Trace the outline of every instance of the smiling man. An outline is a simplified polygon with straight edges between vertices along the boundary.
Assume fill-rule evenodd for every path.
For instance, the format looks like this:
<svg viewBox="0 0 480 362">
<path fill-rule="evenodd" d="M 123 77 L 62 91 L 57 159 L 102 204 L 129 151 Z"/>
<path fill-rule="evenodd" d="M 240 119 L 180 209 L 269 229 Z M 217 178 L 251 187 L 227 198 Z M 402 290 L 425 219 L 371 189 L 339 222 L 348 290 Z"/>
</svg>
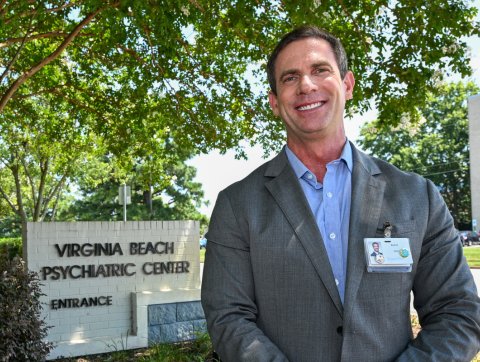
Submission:
<svg viewBox="0 0 480 362">
<path fill-rule="evenodd" d="M 214 347 L 224 361 L 469 361 L 480 348 L 480 303 L 472 276 L 462 254 L 462 247 L 449 212 L 433 183 L 417 175 L 403 172 L 388 164 L 359 152 L 346 138 L 344 126 L 344 104 L 353 97 L 354 77 L 348 69 L 345 52 L 339 40 L 321 29 L 306 25 L 286 35 L 272 52 L 266 69 L 271 89 L 269 100 L 273 113 L 283 119 L 287 132 L 287 144 L 279 155 L 219 194 L 210 223 L 202 289 L 202 302 Z M 380 273 L 367 271 L 369 239 L 384 237 L 385 242 L 409 239 L 399 258 L 412 257 L 411 268 L 397 268 L 384 263 Z M 410 321 L 410 296 L 412 291 L 422 330 L 414 339 Z"/>
</svg>

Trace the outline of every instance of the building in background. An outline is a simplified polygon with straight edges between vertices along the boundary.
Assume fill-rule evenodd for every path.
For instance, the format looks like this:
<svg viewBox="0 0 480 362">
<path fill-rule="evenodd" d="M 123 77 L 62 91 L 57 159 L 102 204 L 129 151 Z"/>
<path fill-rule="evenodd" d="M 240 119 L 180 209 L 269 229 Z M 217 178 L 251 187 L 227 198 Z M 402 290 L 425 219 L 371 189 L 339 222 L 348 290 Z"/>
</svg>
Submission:
<svg viewBox="0 0 480 362">
<path fill-rule="evenodd" d="M 468 102 L 469 132 L 470 160 L 470 170 L 471 192 L 472 214 L 472 229 L 478 231 L 480 227 L 476 224 L 480 219 L 480 94 L 469 97 Z"/>
</svg>

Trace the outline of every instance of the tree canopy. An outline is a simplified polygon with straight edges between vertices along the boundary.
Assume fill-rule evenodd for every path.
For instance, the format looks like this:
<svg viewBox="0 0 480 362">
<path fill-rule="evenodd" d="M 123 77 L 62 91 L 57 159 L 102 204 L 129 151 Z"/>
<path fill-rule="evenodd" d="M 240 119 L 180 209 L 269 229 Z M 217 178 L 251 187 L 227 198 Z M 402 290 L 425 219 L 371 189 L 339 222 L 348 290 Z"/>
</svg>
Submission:
<svg viewBox="0 0 480 362">
<path fill-rule="evenodd" d="M 367 109 L 373 99 L 381 119 L 397 125 L 403 114 L 415 115 L 415 107 L 424 105 L 425 95 L 446 72 L 455 71 L 463 75 L 469 74 L 468 51 L 463 37 L 480 34 L 480 29 L 474 20 L 477 11 L 469 1 L 434 0 L 427 3 L 414 0 L 380 1 L 279 1 L 275 0 L 227 1 L 193 0 L 189 1 L 61 0 L 14 1 L 3 0 L 0 4 L 0 59 L 1 65 L 0 100 L 1 124 L 20 114 L 21 105 L 28 100 L 47 98 L 52 106 L 59 103 L 95 118 L 95 130 L 107 135 L 112 150 L 122 149 L 118 144 L 144 135 L 143 127 L 152 123 L 168 137 L 174 138 L 177 144 L 202 152 L 212 148 L 223 150 L 238 146 L 238 140 L 245 139 L 263 142 L 266 146 L 282 137 L 268 110 L 263 65 L 269 53 L 282 34 L 300 24 L 311 23 L 325 28 L 341 38 L 349 55 L 350 65 L 356 76 L 358 85 L 352 106 L 352 110 Z"/>
<path fill-rule="evenodd" d="M 166 181 L 174 176 L 166 173 L 176 164 L 195 154 L 215 149 L 222 151 L 233 148 L 242 156 L 241 140 L 260 143 L 267 149 L 278 147 L 284 140 L 283 128 L 268 109 L 266 80 L 264 69 L 266 58 L 279 38 L 294 27 L 306 23 L 315 24 L 332 32 L 342 40 L 349 55 L 350 67 L 356 75 L 357 87 L 349 112 L 367 110 L 373 100 L 383 123 L 398 124 L 403 116 L 418 120 L 418 109 L 425 105 L 426 95 L 444 75 L 451 71 L 469 75 L 468 49 L 462 37 L 480 34 L 480 29 L 474 21 L 477 11 L 469 1 L 432 0 L 427 3 L 414 0 L 351 1 L 205 0 L 134 1 L 122 0 L 0 0 L 0 195 L 3 201 L 0 208 L 10 207 L 22 220 L 39 220 L 53 209 L 60 194 L 90 160 L 101 155 L 111 157 L 115 166 L 115 180 L 124 181 L 137 164 L 150 163 L 150 176 Z"/>
<path fill-rule="evenodd" d="M 378 119 L 366 124 L 362 127 L 358 143 L 366 151 L 397 166 L 404 171 L 411 171 L 420 174 L 433 181 L 439 189 L 454 218 L 456 226 L 470 224 L 471 216 L 471 207 L 468 120 L 467 98 L 480 92 L 480 87 L 472 83 L 460 83 L 442 84 L 437 91 L 437 95 L 428 94 L 426 105 L 420 109 L 421 118 L 418 124 L 413 125 L 405 122 L 394 128 L 387 129 L 380 127 Z"/>
</svg>

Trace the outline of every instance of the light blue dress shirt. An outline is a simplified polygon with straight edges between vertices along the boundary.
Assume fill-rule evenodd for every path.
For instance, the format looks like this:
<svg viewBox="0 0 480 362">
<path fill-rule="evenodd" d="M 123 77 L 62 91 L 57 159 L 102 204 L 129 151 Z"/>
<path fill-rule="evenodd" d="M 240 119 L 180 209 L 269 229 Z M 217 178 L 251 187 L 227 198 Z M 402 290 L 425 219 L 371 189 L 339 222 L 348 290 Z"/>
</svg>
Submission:
<svg viewBox="0 0 480 362">
<path fill-rule="evenodd" d="M 344 299 L 346 276 L 348 239 L 351 197 L 352 149 L 347 139 L 340 158 L 327 164 L 327 171 L 322 184 L 317 181 L 316 177 L 298 158 L 286 145 L 286 155 L 297 177 L 312 211 L 324 242 L 342 303 Z"/>
</svg>

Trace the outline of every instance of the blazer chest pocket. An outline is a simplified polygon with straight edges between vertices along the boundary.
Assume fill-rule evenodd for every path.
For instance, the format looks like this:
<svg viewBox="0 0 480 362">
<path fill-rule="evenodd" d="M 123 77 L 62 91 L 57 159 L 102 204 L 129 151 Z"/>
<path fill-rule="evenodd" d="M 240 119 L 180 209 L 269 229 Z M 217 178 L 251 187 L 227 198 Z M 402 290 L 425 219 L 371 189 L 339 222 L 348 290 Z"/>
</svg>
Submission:
<svg viewBox="0 0 480 362">
<path fill-rule="evenodd" d="M 408 237 L 414 233 L 416 229 L 416 225 L 415 220 L 409 220 L 398 222 L 392 221 L 388 221 L 392 227 L 391 232 L 391 237 Z M 385 229 L 384 223 L 378 225 L 376 232 L 376 237 L 384 237 Z"/>
</svg>

